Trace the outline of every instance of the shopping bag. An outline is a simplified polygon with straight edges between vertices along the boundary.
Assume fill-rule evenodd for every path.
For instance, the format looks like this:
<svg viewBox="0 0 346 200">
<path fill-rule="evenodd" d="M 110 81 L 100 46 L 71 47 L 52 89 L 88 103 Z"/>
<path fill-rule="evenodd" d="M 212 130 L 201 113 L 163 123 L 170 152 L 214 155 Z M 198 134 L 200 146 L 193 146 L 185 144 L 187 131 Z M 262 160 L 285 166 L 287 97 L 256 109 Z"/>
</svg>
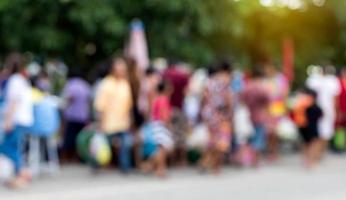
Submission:
<svg viewBox="0 0 346 200">
<path fill-rule="evenodd" d="M 288 117 L 284 117 L 279 120 L 279 121 L 276 128 L 276 132 L 278 135 L 280 139 L 288 141 L 294 141 L 298 139 L 298 130 L 294 122 Z"/>
<path fill-rule="evenodd" d="M 345 129 L 341 128 L 338 128 L 336 131 L 332 141 L 333 148 L 335 148 L 335 150 L 341 151 L 346 150 L 346 133 Z"/>
<path fill-rule="evenodd" d="M 234 128 L 235 136 L 237 137 L 237 141 L 242 144 L 247 142 L 246 141 L 254 134 L 254 127 L 252 121 L 251 122 L 250 112 L 246 106 L 242 104 L 241 104 L 235 109 L 234 120 Z"/>
<path fill-rule="evenodd" d="M 96 132 L 92 137 L 90 143 L 90 152 L 91 156 L 97 165 L 102 166 L 104 166 L 110 163 L 112 156 L 110 144 L 106 136 L 103 134 L 99 132 Z"/>
<path fill-rule="evenodd" d="M 207 127 L 203 124 L 199 124 L 193 129 L 191 133 L 188 137 L 186 142 L 189 149 L 202 149 L 206 148 L 207 145 L 209 140 L 209 132 Z"/>
<path fill-rule="evenodd" d="M 92 126 L 88 126 L 78 133 L 76 141 L 77 152 L 80 158 L 85 162 L 89 163 L 93 162 L 93 159 L 91 155 L 89 150 L 91 139 L 96 133 L 96 131 L 94 127 Z"/>
<path fill-rule="evenodd" d="M 0 183 L 5 183 L 5 182 L 10 180 L 14 177 L 15 173 L 14 165 L 12 161 L 7 157 L 1 154 L 0 155 Z"/>
</svg>

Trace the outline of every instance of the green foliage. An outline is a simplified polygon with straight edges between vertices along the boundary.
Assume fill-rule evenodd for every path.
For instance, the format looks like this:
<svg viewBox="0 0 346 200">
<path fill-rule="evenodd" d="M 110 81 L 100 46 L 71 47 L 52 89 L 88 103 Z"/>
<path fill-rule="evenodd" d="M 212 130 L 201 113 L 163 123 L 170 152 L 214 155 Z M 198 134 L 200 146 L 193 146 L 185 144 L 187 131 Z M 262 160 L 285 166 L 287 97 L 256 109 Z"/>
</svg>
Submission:
<svg viewBox="0 0 346 200">
<path fill-rule="evenodd" d="M 0 0 L 0 53 L 3 57 L 8 51 L 17 50 L 24 52 L 29 51 L 44 58 L 53 56 L 64 58 L 69 65 L 83 65 L 90 66 L 116 52 L 120 52 L 128 38 L 130 22 L 135 18 L 141 19 L 145 25 L 149 47 L 150 57 L 171 57 L 185 60 L 200 65 L 205 65 L 218 56 L 227 56 L 232 55 L 236 61 L 243 65 L 250 67 L 256 63 L 268 59 L 276 61 L 280 64 L 283 38 L 288 37 L 292 38 L 295 43 L 297 76 L 300 81 L 305 75 L 305 67 L 310 64 L 331 61 L 339 65 L 346 62 L 346 15 L 344 11 L 346 2 L 338 0 L 328 0 L 322 8 L 312 4 L 310 0 L 305 0 L 306 5 L 304 9 L 295 10 L 284 7 L 276 7 L 270 8 L 261 6 L 257 0 L 126 0 Z M 90 45 L 95 47 L 97 51 L 91 53 L 87 50 Z"/>
</svg>

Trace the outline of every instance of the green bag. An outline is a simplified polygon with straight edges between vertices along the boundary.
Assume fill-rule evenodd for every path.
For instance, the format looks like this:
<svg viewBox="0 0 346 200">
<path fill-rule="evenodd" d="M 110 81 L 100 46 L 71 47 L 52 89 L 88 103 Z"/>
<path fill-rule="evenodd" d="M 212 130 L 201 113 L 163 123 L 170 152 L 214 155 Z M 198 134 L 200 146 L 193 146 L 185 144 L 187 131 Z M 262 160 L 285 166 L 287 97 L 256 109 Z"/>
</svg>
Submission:
<svg viewBox="0 0 346 200">
<path fill-rule="evenodd" d="M 77 152 L 81 159 L 86 162 L 89 163 L 93 162 L 93 159 L 90 153 L 90 145 L 92 137 L 95 135 L 96 131 L 90 128 L 85 128 L 78 134 L 77 139 Z"/>
<path fill-rule="evenodd" d="M 345 129 L 341 128 L 338 128 L 336 131 L 336 132 L 333 138 L 333 145 L 336 150 L 341 151 L 346 149 L 346 133 Z"/>
</svg>

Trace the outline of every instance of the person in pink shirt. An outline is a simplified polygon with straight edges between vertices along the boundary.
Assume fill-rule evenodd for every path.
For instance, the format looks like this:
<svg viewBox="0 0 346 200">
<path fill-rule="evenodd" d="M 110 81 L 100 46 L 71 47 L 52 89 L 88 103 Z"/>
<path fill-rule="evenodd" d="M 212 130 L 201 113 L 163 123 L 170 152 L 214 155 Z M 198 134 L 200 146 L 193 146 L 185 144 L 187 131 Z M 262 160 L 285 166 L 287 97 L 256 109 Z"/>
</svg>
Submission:
<svg viewBox="0 0 346 200">
<path fill-rule="evenodd" d="M 157 94 L 153 101 L 151 117 L 153 121 L 159 121 L 166 125 L 168 125 L 169 122 L 171 118 L 171 114 L 172 110 L 170 103 L 170 89 L 168 83 L 164 81 L 162 81 L 157 87 Z"/>
<path fill-rule="evenodd" d="M 248 108 L 250 113 L 250 117 L 254 128 L 254 132 L 249 141 L 250 145 L 252 149 L 254 158 L 252 159 L 251 164 L 253 167 L 257 167 L 259 163 L 259 159 L 264 151 L 267 145 L 267 141 L 266 140 L 268 132 L 266 125 L 266 123 L 268 120 L 268 109 L 270 101 L 270 97 L 263 82 L 264 75 L 263 75 L 262 71 L 257 68 L 255 68 L 250 79 L 241 95 L 242 100 Z"/>
</svg>

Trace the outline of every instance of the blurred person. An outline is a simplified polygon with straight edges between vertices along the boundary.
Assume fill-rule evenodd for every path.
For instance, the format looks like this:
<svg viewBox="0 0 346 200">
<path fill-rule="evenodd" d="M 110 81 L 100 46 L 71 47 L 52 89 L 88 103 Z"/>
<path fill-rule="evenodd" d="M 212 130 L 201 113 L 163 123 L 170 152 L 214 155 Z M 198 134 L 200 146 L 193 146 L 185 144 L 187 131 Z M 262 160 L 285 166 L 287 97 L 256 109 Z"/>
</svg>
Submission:
<svg viewBox="0 0 346 200">
<path fill-rule="evenodd" d="M 239 96 L 244 89 L 245 85 L 245 73 L 240 70 L 235 70 L 232 74 L 232 78 L 231 85 L 230 85 L 233 95 L 235 99 L 234 100 L 235 103 L 235 107 L 238 102 Z"/>
<path fill-rule="evenodd" d="M 138 106 L 138 101 L 140 92 L 141 84 L 141 74 L 140 70 L 139 70 L 135 60 L 131 58 L 128 58 L 127 61 L 128 68 L 128 72 L 129 82 L 131 87 L 131 91 L 133 106 L 133 125 L 136 129 L 140 127 L 143 123 L 144 120 L 142 114 L 139 109 Z"/>
<path fill-rule="evenodd" d="M 91 101 L 94 102 L 96 98 L 96 97 L 100 84 L 102 81 L 108 74 L 110 63 L 112 62 L 111 59 L 106 59 L 96 64 L 95 68 L 94 66 L 95 72 L 93 72 L 93 79 L 91 87 Z M 93 105 L 91 109 L 92 111 L 91 117 L 93 121 L 94 120 L 98 118 L 97 114 L 98 114 Z"/>
<path fill-rule="evenodd" d="M 241 94 L 244 89 L 245 85 L 245 76 L 244 72 L 238 69 L 237 69 L 233 71 L 231 79 L 230 89 L 232 94 L 233 106 L 234 114 L 239 113 L 238 111 L 244 110 L 244 106 L 240 100 L 242 100 L 240 98 Z M 241 148 L 242 144 L 241 138 L 237 136 L 241 135 L 240 133 L 234 132 L 234 136 L 232 139 L 231 152 L 230 158 L 231 162 L 237 162 L 237 154 L 240 154 L 239 149 Z M 233 128 L 235 132 L 236 126 L 236 124 Z M 235 119 L 234 117 L 233 124 L 235 124 Z"/>
<path fill-rule="evenodd" d="M 132 126 L 131 128 L 134 135 L 135 140 L 134 141 L 134 148 L 135 164 L 138 169 L 140 166 L 141 159 L 140 150 L 140 140 L 138 132 L 139 128 L 143 125 L 144 121 L 144 116 L 142 112 L 140 110 L 138 105 L 140 92 L 141 84 L 142 74 L 139 68 L 138 68 L 136 60 L 132 58 L 127 58 L 128 69 L 129 81 L 131 88 L 131 92 L 133 105 L 132 114 Z"/>
<path fill-rule="evenodd" d="M 151 109 L 156 90 L 157 87 L 160 82 L 161 78 L 159 74 L 153 67 L 148 67 L 150 68 L 147 68 L 141 81 L 139 94 L 138 101 L 138 107 L 139 111 L 143 114 L 145 122 L 146 121 L 150 120 Z"/>
<path fill-rule="evenodd" d="M 340 71 L 339 80 L 339 84 L 341 89 L 338 97 L 337 108 L 337 124 L 341 127 L 345 129 L 346 127 L 346 68 L 342 68 Z"/>
<path fill-rule="evenodd" d="M 131 115 L 133 104 L 130 84 L 128 80 L 128 74 L 127 65 L 125 59 L 121 57 L 114 57 L 112 60 L 108 75 L 102 80 L 98 88 L 94 104 L 95 109 L 98 113 L 98 117 L 100 129 L 103 132 L 107 135 L 112 144 L 115 149 L 119 149 L 119 164 L 122 172 L 126 173 L 130 170 L 131 160 L 130 155 L 131 139 L 128 132 L 131 126 Z"/>
<path fill-rule="evenodd" d="M 259 160 L 266 146 L 266 142 L 267 132 L 266 123 L 268 119 L 268 108 L 270 101 L 270 97 L 266 88 L 263 82 L 264 76 L 263 72 L 256 68 L 252 73 L 251 78 L 245 87 L 245 88 L 241 95 L 241 99 L 245 104 L 248 108 L 250 113 L 250 118 L 253 124 L 255 130 L 254 134 L 250 137 L 249 143 L 254 152 L 254 157 L 251 162 L 252 167 L 257 167 L 259 163 Z"/>
<path fill-rule="evenodd" d="M 47 72 L 45 70 L 41 70 L 41 71 L 38 76 L 36 82 L 37 87 L 41 90 L 46 92 L 51 93 L 52 91 L 51 81 L 49 77 Z"/>
<path fill-rule="evenodd" d="M 63 160 L 68 161 L 76 161 L 78 157 L 76 153 L 76 139 L 79 132 L 86 126 L 90 119 L 91 88 L 88 82 L 83 79 L 81 69 L 82 68 L 77 67 L 70 69 L 69 76 L 67 82 L 64 87 L 62 96 L 66 103 L 64 110 L 64 117 L 65 121 L 64 130 L 62 151 L 63 155 Z"/>
<path fill-rule="evenodd" d="M 185 96 L 189 80 L 189 74 L 185 64 L 174 61 L 171 62 L 167 69 L 163 72 L 162 79 L 169 81 L 172 86 L 172 94 L 170 100 L 171 105 L 173 109 L 172 118 L 172 131 L 174 135 L 174 139 L 176 144 L 175 152 L 173 154 L 173 163 L 180 165 L 185 165 L 186 158 L 185 141 L 187 133 L 187 125 L 188 125 L 186 117 L 183 112 L 183 103 Z"/>
<path fill-rule="evenodd" d="M 168 82 L 164 80 L 162 80 L 158 85 L 156 90 L 156 94 L 153 101 L 151 113 L 151 117 L 152 121 L 159 121 L 168 126 L 170 122 L 172 113 L 172 108 L 169 100 L 171 91 L 170 86 Z"/>
<path fill-rule="evenodd" d="M 321 108 L 317 104 L 317 93 L 310 89 L 305 89 L 302 93 L 298 95 L 297 100 L 294 111 L 294 118 L 299 129 L 300 134 L 303 141 L 303 151 L 304 163 L 306 167 L 310 168 L 314 167 L 317 163 L 318 149 L 318 122 L 321 118 L 323 114 Z"/>
<path fill-rule="evenodd" d="M 323 74 L 318 76 L 316 74 L 315 76 L 311 75 L 306 82 L 307 87 L 311 88 L 317 92 L 317 103 L 321 108 L 323 112 L 323 116 L 319 122 L 318 126 L 319 132 L 319 146 L 320 152 L 319 156 L 321 159 L 328 145 L 329 140 L 332 138 L 335 130 L 336 114 L 337 101 L 341 90 L 340 88 L 339 81 L 335 75 L 335 68 L 332 66 L 325 66 L 323 69 Z"/>
<path fill-rule="evenodd" d="M 204 88 L 205 86 L 205 82 L 207 79 L 207 75 L 206 71 L 202 69 L 197 69 L 192 75 L 189 81 L 186 94 L 184 101 L 184 112 L 189 121 L 189 125 L 192 126 L 197 124 L 198 123 L 201 106 Z"/>
<path fill-rule="evenodd" d="M 52 94 L 57 95 L 61 94 L 66 78 L 68 72 L 68 68 L 62 60 L 58 59 L 51 59 L 46 63 L 45 68 L 49 77 L 49 78 L 51 81 L 51 89 Z"/>
<path fill-rule="evenodd" d="M 2 67 L 0 74 L 0 99 L 1 105 L 2 107 L 5 100 L 6 90 L 6 89 L 9 78 L 11 75 L 11 71 L 13 67 L 12 65 L 13 61 L 12 57 L 17 55 L 13 55 L 11 54 L 5 61 L 3 66 Z"/>
<path fill-rule="evenodd" d="M 229 88 L 231 79 L 231 65 L 228 63 L 221 63 L 216 66 L 216 73 L 212 73 L 206 85 L 203 102 L 204 100 L 202 111 L 202 117 L 208 128 L 210 133 L 209 143 L 201 161 L 202 170 L 211 170 L 215 173 L 219 173 L 222 163 L 224 156 L 228 152 L 230 148 L 231 138 L 231 134 L 232 126 L 231 128 L 232 116 L 232 102 L 231 93 Z"/>
<path fill-rule="evenodd" d="M 23 187 L 28 184 L 29 180 L 31 179 L 31 175 L 28 171 L 24 169 L 23 162 L 23 138 L 28 129 L 33 123 L 33 106 L 31 92 L 31 87 L 26 74 L 22 56 L 18 53 L 14 53 L 9 56 L 8 66 L 11 74 L 6 87 L 5 102 L 5 110 L 4 123 L 5 135 L 1 144 L 0 145 L 0 153 L 7 157 L 14 163 L 16 175 L 13 179 L 9 181 L 9 185 L 16 188 Z"/>
<path fill-rule="evenodd" d="M 173 88 L 173 93 L 172 93 L 170 101 L 173 108 L 180 110 L 182 109 L 184 97 L 185 95 L 185 90 L 188 84 L 189 78 L 189 74 L 185 72 L 187 71 L 179 67 L 179 63 L 175 62 L 171 62 L 171 63 L 167 69 L 163 72 L 163 79 L 169 81 L 171 84 Z"/>
<path fill-rule="evenodd" d="M 264 82 L 269 95 L 270 100 L 269 105 L 269 116 L 267 125 L 268 129 L 268 146 L 269 160 L 273 161 L 277 159 L 278 155 L 278 150 L 279 140 L 278 135 L 275 130 L 278 125 L 279 121 L 287 114 L 286 109 L 286 99 L 288 95 L 289 91 L 289 86 L 287 78 L 280 72 L 276 68 L 273 64 L 268 64 L 264 66 L 265 73 L 265 77 Z"/>
<path fill-rule="evenodd" d="M 144 156 L 149 157 L 148 162 L 145 162 L 142 167 L 143 171 L 147 171 L 151 168 L 155 169 L 155 174 L 159 177 L 164 177 L 166 174 L 166 167 L 167 157 L 173 147 L 173 139 L 171 134 L 169 130 L 172 110 L 169 100 L 171 92 L 170 86 L 167 81 L 161 81 L 157 87 L 157 93 L 153 101 L 151 116 L 152 135 L 156 148 L 150 154 Z"/>
</svg>

